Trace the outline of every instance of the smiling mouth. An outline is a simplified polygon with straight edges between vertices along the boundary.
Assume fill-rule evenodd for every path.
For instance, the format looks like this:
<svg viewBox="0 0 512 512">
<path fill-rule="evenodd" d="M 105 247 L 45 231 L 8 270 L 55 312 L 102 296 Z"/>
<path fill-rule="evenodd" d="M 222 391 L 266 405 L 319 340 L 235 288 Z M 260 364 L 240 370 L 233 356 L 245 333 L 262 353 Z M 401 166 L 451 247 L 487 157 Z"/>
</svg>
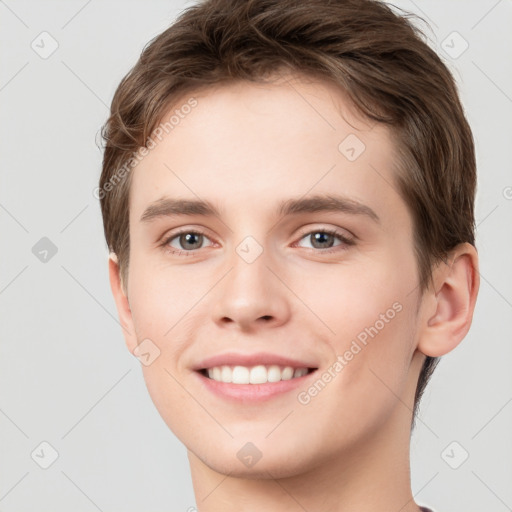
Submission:
<svg viewBox="0 0 512 512">
<path fill-rule="evenodd" d="M 232 366 L 224 365 L 198 370 L 203 376 L 218 382 L 236 384 L 259 384 L 272 383 L 300 378 L 313 372 L 318 368 L 294 368 L 290 366 L 270 365 L 258 365 L 250 367 L 244 366 Z"/>
</svg>

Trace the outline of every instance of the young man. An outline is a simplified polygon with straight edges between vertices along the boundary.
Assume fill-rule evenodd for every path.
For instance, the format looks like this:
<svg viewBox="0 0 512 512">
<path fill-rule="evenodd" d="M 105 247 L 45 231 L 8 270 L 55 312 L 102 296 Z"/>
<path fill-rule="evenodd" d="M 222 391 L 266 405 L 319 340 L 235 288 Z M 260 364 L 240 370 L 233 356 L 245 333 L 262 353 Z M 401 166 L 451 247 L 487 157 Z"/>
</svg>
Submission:
<svg viewBox="0 0 512 512">
<path fill-rule="evenodd" d="M 106 146 L 99 192 L 110 259 L 110 281 L 128 349 L 140 358 L 149 393 L 164 421 L 187 448 L 198 511 L 427 511 L 414 502 L 410 486 L 409 438 L 418 402 L 438 358 L 454 349 L 469 331 L 479 285 L 478 258 L 474 243 L 475 160 L 472 136 L 449 71 L 408 22 L 383 3 L 367 0 L 249 0 L 208 0 L 186 10 L 173 26 L 152 41 L 116 92 L 104 134 Z"/>
</svg>

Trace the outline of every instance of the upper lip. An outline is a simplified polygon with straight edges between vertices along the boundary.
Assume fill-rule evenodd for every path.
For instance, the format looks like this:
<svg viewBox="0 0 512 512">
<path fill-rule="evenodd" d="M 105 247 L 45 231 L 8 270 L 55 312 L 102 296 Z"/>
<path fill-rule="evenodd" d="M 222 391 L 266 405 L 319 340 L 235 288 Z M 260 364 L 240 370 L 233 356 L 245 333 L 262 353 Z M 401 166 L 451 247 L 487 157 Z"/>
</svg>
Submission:
<svg viewBox="0 0 512 512">
<path fill-rule="evenodd" d="M 243 354 L 231 352 L 217 355 L 204 359 L 197 364 L 193 366 L 193 370 L 199 370 L 221 366 L 243 366 L 250 367 L 260 365 L 276 365 L 284 367 L 288 366 L 294 368 L 317 368 L 316 364 L 310 361 L 298 360 L 276 354 L 262 352 L 250 354 Z"/>
</svg>

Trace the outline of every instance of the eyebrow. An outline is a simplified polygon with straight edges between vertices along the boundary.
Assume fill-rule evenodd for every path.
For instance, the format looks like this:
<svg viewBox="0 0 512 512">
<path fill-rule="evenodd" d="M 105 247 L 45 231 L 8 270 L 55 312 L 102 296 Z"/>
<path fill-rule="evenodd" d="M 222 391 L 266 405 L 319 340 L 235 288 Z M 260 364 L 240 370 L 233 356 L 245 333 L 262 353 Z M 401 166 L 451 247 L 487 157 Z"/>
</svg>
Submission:
<svg viewBox="0 0 512 512">
<path fill-rule="evenodd" d="M 315 195 L 303 198 L 293 198 L 281 201 L 276 210 L 277 214 L 281 216 L 287 216 L 305 213 L 330 212 L 339 212 L 354 215 L 360 215 L 367 216 L 375 222 L 380 224 L 380 218 L 370 207 L 348 197 L 337 195 Z M 203 200 L 179 199 L 164 197 L 148 205 L 140 219 L 141 222 L 150 222 L 158 218 L 189 215 L 210 216 L 220 217 L 220 210 L 210 202 Z"/>
</svg>

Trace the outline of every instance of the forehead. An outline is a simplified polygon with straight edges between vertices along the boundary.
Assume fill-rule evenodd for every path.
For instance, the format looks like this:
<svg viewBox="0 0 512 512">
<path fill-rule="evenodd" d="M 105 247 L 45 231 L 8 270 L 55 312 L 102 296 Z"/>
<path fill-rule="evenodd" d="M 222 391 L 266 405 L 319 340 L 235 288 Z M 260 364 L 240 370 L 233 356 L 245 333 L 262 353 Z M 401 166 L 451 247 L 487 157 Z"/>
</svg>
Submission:
<svg viewBox="0 0 512 512">
<path fill-rule="evenodd" d="M 202 89 L 181 98 L 161 120 L 168 125 L 152 148 L 133 171 L 130 193 L 130 214 L 139 219 L 147 205 L 165 196 L 184 198 L 204 198 L 215 204 L 223 204 L 246 210 L 251 206 L 275 208 L 275 204 L 285 198 L 304 196 L 310 191 L 316 194 L 336 191 L 364 203 L 372 203 L 374 210 L 400 200 L 394 185 L 395 145 L 389 128 L 362 118 L 348 100 L 346 95 L 335 85 L 301 76 L 290 75 L 270 83 L 256 83 L 241 81 Z"/>
</svg>

